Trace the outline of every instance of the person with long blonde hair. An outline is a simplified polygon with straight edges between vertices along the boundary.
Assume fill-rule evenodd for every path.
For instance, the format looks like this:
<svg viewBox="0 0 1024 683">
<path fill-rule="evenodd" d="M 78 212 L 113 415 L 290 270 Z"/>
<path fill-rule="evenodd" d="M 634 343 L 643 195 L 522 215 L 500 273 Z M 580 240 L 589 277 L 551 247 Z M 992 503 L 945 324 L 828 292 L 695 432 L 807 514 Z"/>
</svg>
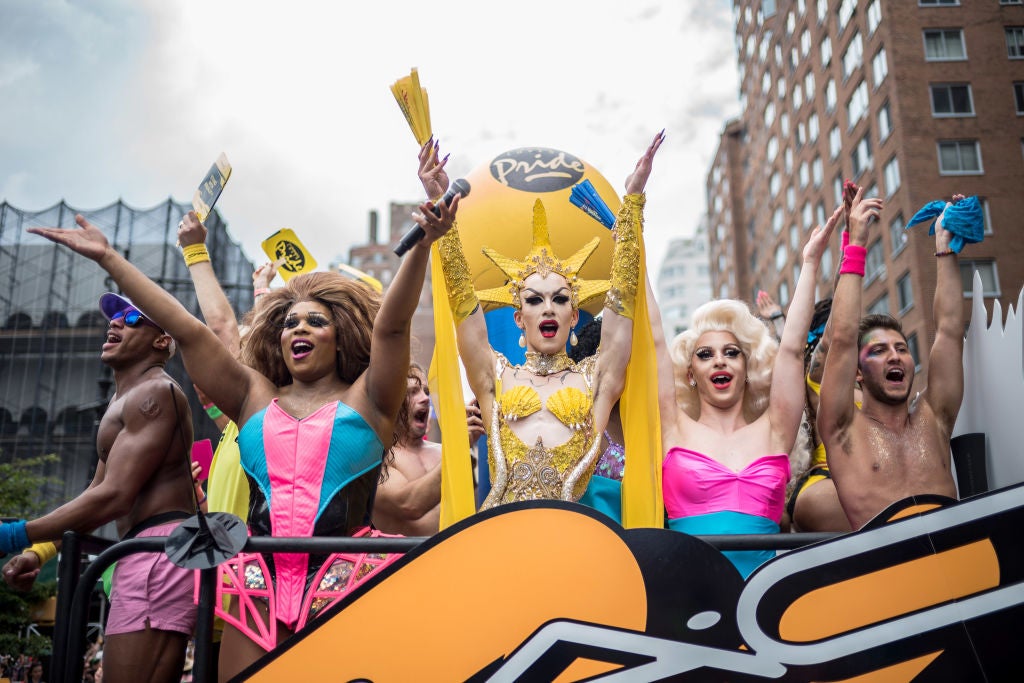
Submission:
<svg viewBox="0 0 1024 683">
<path fill-rule="evenodd" d="M 790 455 L 796 450 L 804 406 L 803 352 L 813 309 L 814 290 L 821 256 L 842 213 L 838 208 L 825 225 L 814 228 L 803 251 L 801 270 L 779 344 L 743 301 L 723 300 L 708 302 L 694 311 L 690 328 L 666 345 L 655 316 L 651 316 L 658 358 L 662 439 L 665 452 L 663 464 L 663 492 L 669 527 L 693 535 L 778 533 L 784 509 L 786 489 L 791 474 Z M 771 551 L 725 552 L 744 577 L 775 554 Z"/>
</svg>

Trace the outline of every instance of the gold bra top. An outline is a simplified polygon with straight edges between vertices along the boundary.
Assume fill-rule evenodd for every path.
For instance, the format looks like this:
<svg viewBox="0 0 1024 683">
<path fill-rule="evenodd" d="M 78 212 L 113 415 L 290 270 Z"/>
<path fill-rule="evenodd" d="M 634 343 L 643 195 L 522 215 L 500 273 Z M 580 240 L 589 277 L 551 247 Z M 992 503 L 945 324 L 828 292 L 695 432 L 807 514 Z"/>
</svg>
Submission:
<svg viewBox="0 0 1024 683">
<path fill-rule="evenodd" d="M 574 365 L 569 370 L 583 376 L 587 389 L 564 387 L 548 397 L 544 406 L 563 424 L 571 430 L 571 437 L 563 443 L 551 448 L 544 446 L 541 436 L 532 446 L 525 443 L 511 430 L 508 423 L 527 417 L 542 409 L 540 394 L 532 386 L 518 385 L 501 392 L 501 377 L 504 370 L 512 366 L 504 356 L 496 353 L 497 358 L 495 391 L 497 396 L 488 435 L 489 459 L 492 488 L 482 507 L 486 509 L 500 504 L 523 500 L 554 499 L 577 501 L 586 490 L 600 454 L 600 439 L 593 427 L 593 396 L 592 389 L 596 355 Z"/>
</svg>

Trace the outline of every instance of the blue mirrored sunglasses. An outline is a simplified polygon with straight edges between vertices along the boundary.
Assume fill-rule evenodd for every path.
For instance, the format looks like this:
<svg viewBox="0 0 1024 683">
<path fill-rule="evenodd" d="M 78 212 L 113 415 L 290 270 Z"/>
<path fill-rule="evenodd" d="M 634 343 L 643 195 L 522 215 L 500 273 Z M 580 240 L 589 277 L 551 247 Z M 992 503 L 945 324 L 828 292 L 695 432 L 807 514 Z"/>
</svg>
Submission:
<svg viewBox="0 0 1024 683">
<path fill-rule="evenodd" d="M 129 308 L 122 311 L 116 312 L 111 316 L 111 320 L 123 319 L 124 324 L 130 327 L 134 327 L 140 324 L 148 324 L 162 331 L 162 329 L 143 315 L 141 312 L 133 308 Z"/>
</svg>

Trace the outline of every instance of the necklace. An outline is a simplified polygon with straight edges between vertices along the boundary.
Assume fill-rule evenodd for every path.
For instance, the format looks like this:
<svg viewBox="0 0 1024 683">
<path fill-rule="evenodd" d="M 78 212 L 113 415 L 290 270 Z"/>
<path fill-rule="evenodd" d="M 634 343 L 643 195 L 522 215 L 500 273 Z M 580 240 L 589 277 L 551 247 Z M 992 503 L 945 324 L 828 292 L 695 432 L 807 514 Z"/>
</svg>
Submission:
<svg viewBox="0 0 1024 683">
<path fill-rule="evenodd" d="M 546 376 L 566 370 L 574 367 L 574 363 L 567 355 L 564 350 L 554 355 L 548 355 L 537 352 L 526 351 L 526 361 L 521 367 L 533 374 L 542 376 Z"/>
</svg>

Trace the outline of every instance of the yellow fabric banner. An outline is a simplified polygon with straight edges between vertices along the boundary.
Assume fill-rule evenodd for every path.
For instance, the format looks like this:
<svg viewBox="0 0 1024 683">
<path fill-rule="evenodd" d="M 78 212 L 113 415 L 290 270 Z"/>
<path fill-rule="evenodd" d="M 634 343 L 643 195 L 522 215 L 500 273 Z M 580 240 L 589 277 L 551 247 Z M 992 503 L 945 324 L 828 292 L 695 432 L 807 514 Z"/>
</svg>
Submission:
<svg viewBox="0 0 1024 683">
<path fill-rule="evenodd" d="M 640 268 L 634 313 L 631 357 L 626 370 L 625 387 L 620 402 L 620 414 L 623 426 L 626 459 L 622 487 L 622 524 L 624 528 L 664 527 L 664 515 L 662 489 L 662 447 L 657 382 L 657 361 L 647 308 L 646 257 L 642 234 L 640 240 Z"/>
<path fill-rule="evenodd" d="M 448 303 L 448 299 L 438 246 L 436 242 L 431 246 L 431 269 L 435 335 L 435 347 L 428 374 L 428 382 L 432 396 L 436 398 L 442 445 L 440 530 L 475 513 L 475 500 L 466 416 L 454 323 Z"/>
</svg>

